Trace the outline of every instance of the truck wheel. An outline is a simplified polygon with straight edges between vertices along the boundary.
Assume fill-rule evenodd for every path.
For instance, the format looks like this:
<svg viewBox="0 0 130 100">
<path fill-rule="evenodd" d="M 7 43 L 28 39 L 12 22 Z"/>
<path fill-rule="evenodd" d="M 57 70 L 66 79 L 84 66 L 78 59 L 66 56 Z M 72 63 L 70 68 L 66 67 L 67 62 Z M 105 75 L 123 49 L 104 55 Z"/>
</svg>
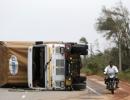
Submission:
<svg viewBox="0 0 130 100">
<path fill-rule="evenodd" d="M 82 82 L 86 81 L 86 77 L 84 76 L 80 76 L 80 82 Z"/>
<path fill-rule="evenodd" d="M 113 90 L 112 88 L 111 93 L 114 94 L 114 89 Z"/>
<path fill-rule="evenodd" d="M 76 90 L 81 90 L 86 89 L 86 84 L 82 83 L 77 83 L 79 84 L 73 84 L 73 89 Z"/>
<path fill-rule="evenodd" d="M 68 91 L 72 91 L 72 87 L 70 86 L 68 86 L 68 88 L 67 86 L 65 90 Z"/>
<path fill-rule="evenodd" d="M 86 81 L 86 77 L 84 76 L 78 76 L 76 77 L 72 80 L 76 83 L 81 83 Z"/>
</svg>

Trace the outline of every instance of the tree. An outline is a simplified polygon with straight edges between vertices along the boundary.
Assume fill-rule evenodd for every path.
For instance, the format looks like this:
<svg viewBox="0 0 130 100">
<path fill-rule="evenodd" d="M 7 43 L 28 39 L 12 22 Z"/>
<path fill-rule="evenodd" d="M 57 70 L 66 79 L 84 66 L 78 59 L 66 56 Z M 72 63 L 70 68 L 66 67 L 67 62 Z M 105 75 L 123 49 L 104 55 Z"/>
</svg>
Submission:
<svg viewBox="0 0 130 100">
<path fill-rule="evenodd" d="M 105 7 L 103 7 L 102 11 L 103 15 L 97 19 L 97 24 L 96 22 L 97 30 L 98 31 L 99 31 L 103 33 L 105 33 L 104 36 L 104 38 L 105 36 L 107 40 L 112 39 L 114 43 L 115 42 L 117 44 L 119 51 L 119 67 L 120 71 L 122 70 L 121 55 L 121 47 L 123 44 L 126 48 L 127 47 L 129 46 L 129 42 L 130 38 L 129 37 L 130 33 L 129 26 L 129 14 L 128 10 L 124 7 L 122 3 L 120 1 L 119 5 L 116 6 L 112 8 L 108 9 Z"/>
<path fill-rule="evenodd" d="M 79 41 L 82 43 L 87 44 L 88 44 L 88 43 L 85 37 L 81 37 Z"/>
</svg>

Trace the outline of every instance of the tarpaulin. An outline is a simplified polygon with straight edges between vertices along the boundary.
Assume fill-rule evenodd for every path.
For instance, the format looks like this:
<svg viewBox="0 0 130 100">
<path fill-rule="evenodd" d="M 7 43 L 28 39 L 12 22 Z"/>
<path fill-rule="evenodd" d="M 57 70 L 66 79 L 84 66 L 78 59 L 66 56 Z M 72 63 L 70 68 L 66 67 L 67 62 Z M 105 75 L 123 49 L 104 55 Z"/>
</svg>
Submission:
<svg viewBox="0 0 130 100">
<path fill-rule="evenodd" d="M 9 42 L 10 41 L 6 42 L 0 42 L 0 85 L 9 84 L 27 83 L 27 61 L 28 51 L 28 47 L 33 45 L 35 43 L 33 42 L 19 42 L 15 41 Z M 16 61 L 12 59 L 11 57 L 15 57 Z M 13 72 L 16 72 L 14 75 Z M 16 70 L 18 71 L 15 71 Z"/>
</svg>

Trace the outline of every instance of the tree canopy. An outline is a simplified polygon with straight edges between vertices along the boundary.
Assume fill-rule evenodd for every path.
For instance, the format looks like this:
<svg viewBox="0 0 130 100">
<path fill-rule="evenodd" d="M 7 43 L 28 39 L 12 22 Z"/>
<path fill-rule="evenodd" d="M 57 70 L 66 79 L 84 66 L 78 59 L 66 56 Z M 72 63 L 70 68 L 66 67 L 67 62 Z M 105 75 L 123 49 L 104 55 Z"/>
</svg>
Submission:
<svg viewBox="0 0 130 100">
<path fill-rule="evenodd" d="M 115 6 L 116 7 L 109 8 L 103 7 L 102 11 L 102 15 L 97 19 L 97 21 L 96 25 L 97 31 L 101 31 L 99 32 L 104 33 L 104 37 L 106 37 L 106 39 L 113 39 L 114 42 L 118 44 L 119 41 L 125 45 L 126 46 L 128 46 L 130 37 L 129 34 L 130 36 L 129 23 L 130 19 L 129 18 L 129 14 L 128 10 L 124 7 L 122 3 L 118 3 L 120 4 Z"/>
<path fill-rule="evenodd" d="M 130 22 L 129 13 L 127 9 L 123 6 L 122 2 L 119 3 L 119 4 L 114 7 L 110 8 L 103 7 L 102 11 L 102 15 L 97 19 L 96 27 L 98 32 L 104 33 L 104 37 L 109 40 L 111 39 L 115 44 L 116 42 L 116 44 L 119 49 L 119 68 L 121 72 L 122 69 L 122 60 L 121 60 L 125 50 L 127 50 L 127 52 L 126 52 L 127 54 L 129 50 L 130 52 L 130 33 L 129 26 Z M 123 54 L 122 52 L 123 50 Z M 125 48 L 122 48 L 123 47 Z"/>
<path fill-rule="evenodd" d="M 88 43 L 85 37 L 81 37 L 79 41 L 79 42 L 83 43 L 88 44 Z"/>
</svg>

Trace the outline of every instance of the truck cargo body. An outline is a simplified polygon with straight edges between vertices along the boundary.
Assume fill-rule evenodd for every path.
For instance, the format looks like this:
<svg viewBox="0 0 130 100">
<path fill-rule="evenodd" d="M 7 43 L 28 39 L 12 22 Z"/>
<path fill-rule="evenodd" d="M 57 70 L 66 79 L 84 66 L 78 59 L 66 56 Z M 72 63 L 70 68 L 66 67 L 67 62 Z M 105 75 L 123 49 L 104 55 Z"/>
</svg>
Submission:
<svg viewBox="0 0 130 100">
<path fill-rule="evenodd" d="M 1 65 L 0 63 L 1 74 L 0 78 L 3 78 L 1 79 L 0 80 L 0 85 L 3 86 L 8 84 L 13 85 L 27 85 L 27 61 L 28 51 L 27 53 L 28 48 L 26 47 L 20 46 L 22 47 L 2 45 L 0 49 L 1 53 L 0 51 L 1 59 L 0 61 Z M 14 60 L 12 59 L 15 58 Z"/>
</svg>

